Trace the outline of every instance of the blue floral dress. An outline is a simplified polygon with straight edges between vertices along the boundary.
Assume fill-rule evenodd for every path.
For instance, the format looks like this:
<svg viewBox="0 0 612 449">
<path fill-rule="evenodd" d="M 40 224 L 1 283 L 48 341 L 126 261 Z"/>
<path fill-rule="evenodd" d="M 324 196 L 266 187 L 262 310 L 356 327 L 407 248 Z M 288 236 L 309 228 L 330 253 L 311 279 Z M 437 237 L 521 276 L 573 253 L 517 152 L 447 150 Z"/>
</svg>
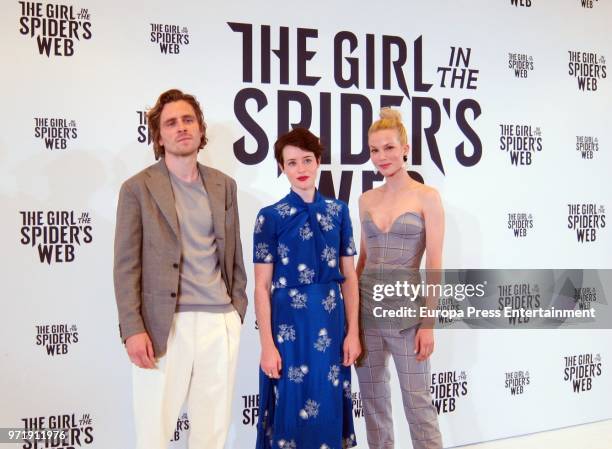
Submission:
<svg viewBox="0 0 612 449">
<path fill-rule="evenodd" d="M 317 190 L 313 203 L 307 203 L 291 190 L 282 200 L 261 210 L 257 216 L 254 232 L 254 263 L 274 263 L 271 299 L 271 315 L 272 333 L 282 359 L 281 379 L 271 379 L 260 370 L 260 397 L 256 449 L 341 449 L 356 446 L 352 415 L 351 369 L 342 365 L 345 330 L 344 303 L 339 286 L 344 280 L 339 268 L 341 256 L 352 256 L 356 253 L 348 207 L 341 201 L 325 198 Z"/>
</svg>

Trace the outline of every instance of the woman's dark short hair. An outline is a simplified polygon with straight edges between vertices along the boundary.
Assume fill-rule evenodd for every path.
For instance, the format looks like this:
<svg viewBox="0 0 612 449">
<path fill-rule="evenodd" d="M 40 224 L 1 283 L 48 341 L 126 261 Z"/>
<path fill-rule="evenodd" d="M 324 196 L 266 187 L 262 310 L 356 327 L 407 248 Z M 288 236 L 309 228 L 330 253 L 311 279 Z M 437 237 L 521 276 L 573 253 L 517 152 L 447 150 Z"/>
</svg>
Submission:
<svg viewBox="0 0 612 449">
<path fill-rule="evenodd" d="M 274 155 L 277 162 L 283 167 L 283 149 L 289 145 L 297 147 L 305 151 L 313 153 L 317 161 L 320 161 L 324 149 L 318 137 L 305 128 L 296 128 L 280 136 L 274 145 Z"/>
</svg>

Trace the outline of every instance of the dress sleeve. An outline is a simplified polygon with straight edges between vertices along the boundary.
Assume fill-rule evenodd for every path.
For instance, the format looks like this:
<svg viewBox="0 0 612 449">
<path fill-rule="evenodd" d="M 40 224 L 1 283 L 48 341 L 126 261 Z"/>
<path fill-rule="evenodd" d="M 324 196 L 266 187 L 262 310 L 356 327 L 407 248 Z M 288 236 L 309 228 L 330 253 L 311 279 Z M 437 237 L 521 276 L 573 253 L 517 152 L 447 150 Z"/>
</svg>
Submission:
<svg viewBox="0 0 612 449">
<path fill-rule="evenodd" d="M 352 225 L 348 207 L 345 203 L 342 203 L 342 217 L 340 233 L 340 256 L 353 256 L 357 254 L 355 245 L 353 235 Z"/>
<path fill-rule="evenodd" d="M 274 263 L 277 250 L 277 238 L 275 221 L 273 215 L 271 214 L 264 208 L 258 213 L 255 224 L 253 236 L 253 263 Z"/>
</svg>

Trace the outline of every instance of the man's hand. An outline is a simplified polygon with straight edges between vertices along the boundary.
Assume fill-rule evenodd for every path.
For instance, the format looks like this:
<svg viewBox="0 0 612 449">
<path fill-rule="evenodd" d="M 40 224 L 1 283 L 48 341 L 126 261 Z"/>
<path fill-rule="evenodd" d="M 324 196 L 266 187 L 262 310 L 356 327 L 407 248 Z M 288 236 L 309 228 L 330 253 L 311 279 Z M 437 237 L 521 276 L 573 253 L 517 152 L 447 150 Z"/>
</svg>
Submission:
<svg viewBox="0 0 612 449">
<path fill-rule="evenodd" d="M 433 329 L 429 328 L 424 328 L 422 327 L 417 330 L 415 338 L 414 348 L 414 352 L 416 356 L 417 361 L 421 362 L 427 360 L 428 357 L 433 353 L 434 345 Z"/>
<path fill-rule="evenodd" d="M 353 333 L 349 333 L 345 338 L 343 346 L 343 365 L 347 367 L 352 365 L 361 353 L 361 346 L 358 334 Z"/>
<path fill-rule="evenodd" d="M 152 343 L 150 337 L 145 331 L 128 337 L 126 341 L 126 350 L 131 361 L 140 368 L 151 369 L 156 367 L 155 357 Z"/>
</svg>

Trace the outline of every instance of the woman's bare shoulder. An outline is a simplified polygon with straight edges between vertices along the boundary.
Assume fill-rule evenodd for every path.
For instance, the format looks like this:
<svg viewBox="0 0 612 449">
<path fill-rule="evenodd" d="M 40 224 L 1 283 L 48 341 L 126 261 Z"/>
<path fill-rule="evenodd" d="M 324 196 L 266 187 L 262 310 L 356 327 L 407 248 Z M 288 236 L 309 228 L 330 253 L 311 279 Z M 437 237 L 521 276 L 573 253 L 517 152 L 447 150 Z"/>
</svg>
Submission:
<svg viewBox="0 0 612 449">
<path fill-rule="evenodd" d="M 362 193 L 359 198 L 359 203 L 363 205 L 368 204 L 375 200 L 381 195 L 382 191 L 381 192 L 381 187 L 376 187 Z"/>
<path fill-rule="evenodd" d="M 441 207 L 441 198 L 438 190 L 434 187 L 422 184 L 418 191 L 419 198 L 424 210 Z"/>
<path fill-rule="evenodd" d="M 438 190 L 434 187 L 424 184 L 420 184 L 417 191 L 420 197 L 425 200 L 429 200 L 439 198 L 439 194 Z"/>
</svg>

